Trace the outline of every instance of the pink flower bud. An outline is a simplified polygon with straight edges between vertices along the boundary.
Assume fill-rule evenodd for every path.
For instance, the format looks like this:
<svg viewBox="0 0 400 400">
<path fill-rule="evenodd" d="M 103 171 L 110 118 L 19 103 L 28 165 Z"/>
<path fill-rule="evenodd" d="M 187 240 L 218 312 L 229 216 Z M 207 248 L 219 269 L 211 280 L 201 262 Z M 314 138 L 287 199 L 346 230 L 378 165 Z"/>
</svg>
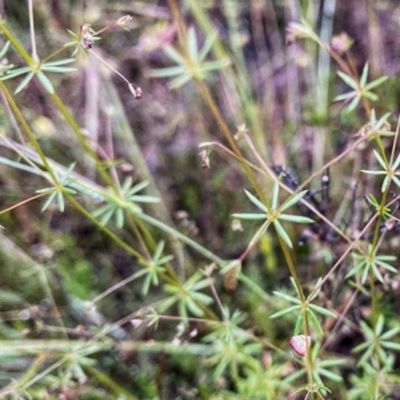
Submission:
<svg viewBox="0 0 400 400">
<path fill-rule="evenodd" d="M 307 353 L 308 346 L 309 346 L 311 342 L 311 338 L 310 336 L 302 335 L 297 335 L 299 336 L 294 336 L 290 338 L 289 343 L 292 348 L 297 354 L 301 356 L 305 356 Z"/>
</svg>

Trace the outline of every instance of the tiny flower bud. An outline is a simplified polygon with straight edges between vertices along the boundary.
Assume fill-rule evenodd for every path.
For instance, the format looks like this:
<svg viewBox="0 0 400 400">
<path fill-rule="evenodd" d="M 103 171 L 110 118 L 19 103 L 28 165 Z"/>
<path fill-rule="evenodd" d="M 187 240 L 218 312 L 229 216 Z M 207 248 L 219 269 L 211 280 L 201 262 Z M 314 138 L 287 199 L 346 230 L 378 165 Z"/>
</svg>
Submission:
<svg viewBox="0 0 400 400">
<path fill-rule="evenodd" d="M 337 35 L 332 38 L 331 45 L 331 49 L 341 54 L 349 50 L 353 43 L 353 41 L 346 33 L 342 33 L 339 35 Z"/>
<path fill-rule="evenodd" d="M 89 24 L 85 24 L 80 27 L 81 32 L 81 43 L 84 48 L 84 49 L 88 50 L 92 48 L 93 44 L 93 35 L 94 31 L 91 29 Z"/>
<path fill-rule="evenodd" d="M 199 154 L 199 155 L 201 159 L 201 165 L 202 169 L 209 169 L 210 167 L 209 152 L 206 150 L 202 150 Z"/>
<path fill-rule="evenodd" d="M 122 17 L 117 20 L 117 25 L 122 26 L 120 27 L 125 27 L 128 22 L 132 21 L 132 17 L 130 15 L 126 15 Z"/>
<path fill-rule="evenodd" d="M 292 348 L 297 354 L 301 356 L 305 356 L 307 354 L 307 350 L 311 342 L 311 337 L 309 336 L 303 335 L 299 335 L 297 336 L 293 336 L 289 341 L 289 343 Z"/>
<path fill-rule="evenodd" d="M 142 89 L 138 86 L 131 83 L 128 86 L 135 99 L 141 99 L 143 94 Z"/>
</svg>

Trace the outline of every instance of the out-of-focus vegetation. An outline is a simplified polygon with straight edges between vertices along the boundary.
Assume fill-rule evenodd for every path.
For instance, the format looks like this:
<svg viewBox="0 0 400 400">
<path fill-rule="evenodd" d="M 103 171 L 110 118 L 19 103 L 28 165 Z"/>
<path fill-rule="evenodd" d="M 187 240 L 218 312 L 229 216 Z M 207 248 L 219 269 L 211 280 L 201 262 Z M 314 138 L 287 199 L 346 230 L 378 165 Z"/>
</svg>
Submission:
<svg viewBox="0 0 400 400">
<path fill-rule="evenodd" d="M 400 6 L 397 1 L 339 0 L 314 1 L 274 0 L 61 1 L 0 1 L 0 226 L 0 399 L 396 399 L 400 394 L 399 369 L 399 253 L 400 159 L 398 153 L 400 22 Z"/>
</svg>

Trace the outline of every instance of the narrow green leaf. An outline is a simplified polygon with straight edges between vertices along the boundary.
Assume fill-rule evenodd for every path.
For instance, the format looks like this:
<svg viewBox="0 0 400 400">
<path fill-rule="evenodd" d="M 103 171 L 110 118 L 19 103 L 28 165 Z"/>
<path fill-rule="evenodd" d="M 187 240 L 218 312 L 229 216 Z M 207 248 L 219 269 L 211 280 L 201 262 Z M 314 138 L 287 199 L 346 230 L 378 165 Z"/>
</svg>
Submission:
<svg viewBox="0 0 400 400">
<path fill-rule="evenodd" d="M 158 244 L 153 257 L 153 261 L 157 264 L 161 256 L 164 249 L 165 243 L 165 241 L 161 240 Z"/>
<path fill-rule="evenodd" d="M 380 336 L 380 338 L 383 342 L 383 340 L 388 340 L 392 338 L 396 335 L 400 333 L 400 328 L 393 328 L 388 331 L 384 333 Z"/>
<path fill-rule="evenodd" d="M 375 263 L 374 263 L 370 264 L 370 265 L 373 271 L 375 276 L 379 281 L 383 283 L 384 281 L 384 279 L 377 266 Z"/>
<path fill-rule="evenodd" d="M 371 82 L 366 85 L 365 86 L 365 90 L 369 91 L 374 88 L 380 85 L 388 79 L 388 77 L 386 76 L 382 76 Z"/>
<path fill-rule="evenodd" d="M 372 125 L 376 131 L 382 128 L 385 123 L 386 123 L 388 118 L 391 114 L 392 113 L 385 113 L 379 120 L 379 121 Z"/>
<path fill-rule="evenodd" d="M 213 303 L 213 298 L 203 293 L 199 292 L 192 292 L 191 295 L 191 297 L 201 303 L 206 304 L 204 305 L 209 305 Z"/>
<path fill-rule="evenodd" d="M 353 78 L 352 78 L 348 75 L 340 71 L 337 72 L 337 73 L 344 82 L 349 86 L 355 90 L 357 90 L 357 84 Z"/>
<path fill-rule="evenodd" d="M 123 209 L 119 208 L 117 208 L 115 212 L 115 216 L 116 226 L 120 229 L 122 229 L 124 224 L 124 213 Z"/>
<path fill-rule="evenodd" d="M 294 297 L 284 293 L 277 291 L 273 291 L 273 294 L 278 297 L 282 298 L 292 303 L 294 303 L 300 305 L 301 305 L 301 301 L 298 299 Z"/>
<path fill-rule="evenodd" d="M 77 71 L 77 69 L 72 67 L 62 67 L 44 66 L 41 69 L 41 71 L 43 71 L 57 73 L 68 73 Z"/>
<path fill-rule="evenodd" d="M 400 186 L 400 180 L 396 177 L 398 176 L 393 175 L 395 176 L 392 176 L 393 182 L 395 182 L 395 183 L 399 188 Z"/>
<path fill-rule="evenodd" d="M 314 327 L 320 336 L 324 336 L 324 332 L 320 323 L 317 317 L 314 312 L 310 309 L 308 309 L 307 312 L 307 314 L 309 318 L 311 323 Z"/>
<path fill-rule="evenodd" d="M 335 382 L 342 382 L 343 380 L 343 378 L 335 373 L 332 372 L 328 370 L 321 368 L 319 368 L 318 371 L 319 374 Z"/>
<path fill-rule="evenodd" d="M 296 204 L 307 194 L 308 190 L 304 190 L 298 193 L 289 200 L 286 202 L 284 204 L 281 208 L 281 211 L 284 211 L 293 205 Z"/>
<path fill-rule="evenodd" d="M 160 69 L 150 71 L 150 77 L 155 77 L 153 78 L 162 77 L 170 77 L 178 75 L 180 75 L 185 72 L 185 67 L 183 66 L 173 66 L 175 67 L 171 67 Z"/>
<path fill-rule="evenodd" d="M 255 196 L 245 189 L 245 193 L 252 203 L 258 207 L 260 209 L 266 213 L 268 212 L 268 210 L 266 206 L 258 199 Z"/>
<path fill-rule="evenodd" d="M 280 214 L 279 219 L 291 222 L 300 223 L 313 223 L 315 222 L 311 219 L 310 218 L 296 215 L 282 214 Z"/>
<path fill-rule="evenodd" d="M 17 94 L 26 86 L 27 86 L 31 79 L 33 78 L 34 74 L 33 72 L 30 72 L 21 82 L 17 87 L 15 91 L 15 94 Z"/>
<path fill-rule="evenodd" d="M 370 347 L 371 345 L 371 344 L 367 342 L 364 342 L 360 344 L 353 348 L 352 351 L 353 353 L 357 353 L 362 351 L 366 348 Z"/>
<path fill-rule="evenodd" d="M 46 62 L 46 63 L 42 65 L 42 68 L 46 66 L 58 66 L 63 65 L 74 62 L 75 60 L 75 58 L 68 58 L 64 59 L 50 62 Z"/>
<path fill-rule="evenodd" d="M 383 175 L 388 173 L 386 171 L 382 171 L 366 170 L 361 170 L 361 172 L 372 175 Z"/>
<path fill-rule="evenodd" d="M 381 261 L 381 260 L 376 259 L 375 262 L 376 264 L 385 269 L 394 273 L 396 273 L 399 271 L 396 268 L 389 264 Z"/>
<path fill-rule="evenodd" d="M 0 52 L 0 60 L 5 56 L 8 50 L 10 45 L 10 41 L 7 41 L 6 44 L 5 44 Z"/>
<path fill-rule="evenodd" d="M 303 311 L 302 313 L 299 307 L 299 311 L 294 330 L 294 334 L 295 336 L 301 334 L 302 330 L 303 330 L 303 326 L 304 318 Z"/>
<path fill-rule="evenodd" d="M 336 319 L 337 318 L 336 314 L 331 311 L 328 310 L 322 307 L 318 306 L 314 304 L 310 304 L 309 306 L 310 308 L 318 313 L 330 318 Z"/>
<path fill-rule="evenodd" d="M 354 92 L 351 92 L 344 94 L 336 96 L 335 96 L 333 100 L 334 102 L 338 101 L 347 100 L 355 97 L 358 95 Z"/>
<path fill-rule="evenodd" d="M 274 211 L 275 210 L 278 208 L 278 201 L 279 189 L 279 185 L 278 180 L 275 180 L 273 188 L 272 195 L 271 207 Z"/>
<path fill-rule="evenodd" d="M 64 212 L 65 206 L 63 194 L 62 192 L 57 192 L 56 195 L 57 202 L 58 208 L 60 212 Z"/>
<path fill-rule="evenodd" d="M 216 33 L 215 31 L 208 35 L 202 48 L 199 54 L 198 61 L 200 62 L 204 61 L 205 58 L 211 49 L 217 37 L 217 31 Z"/>
<path fill-rule="evenodd" d="M 111 218 L 115 211 L 115 208 L 111 208 L 111 207 L 101 216 L 100 220 L 100 224 L 104 226 L 106 226 Z"/>
<path fill-rule="evenodd" d="M 165 46 L 163 50 L 166 55 L 172 60 L 178 64 L 185 65 L 185 59 L 179 54 L 177 50 L 176 50 L 171 46 Z"/>
<path fill-rule="evenodd" d="M 396 343 L 392 342 L 381 341 L 381 345 L 386 348 L 392 350 L 396 351 L 400 351 L 400 343 Z"/>
<path fill-rule="evenodd" d="M 149 182 L 147 181 L 143 181 L 133 186 L 129 191 L 129 195 L 135 194 L 136 193 L 142 190 L 149 185 Z M 130 184 L 129 185 L 130 187 Z"/>
<path fill-rule="evenodd" d="M 363 69 L 362 74 L 360 80 L 360 86 L 364 88 L 366 84 L 368 76 L 369 67 L 368 63 L 366 63 Z"/>
<path fill-rule="evenodd" d="M 20 75 L 30 72 L 31 72 L 31 68 L 29 67 L 24 67 L 20 68 L 12 70 L 5 75 L 0 78 L 3 81 L 8 80 Z"/>
<path fill-rule="evenodd" d="M 160 199 L 156 197 L 152 196 L 138 195 L 137 196 L 133 195 L 135 196 L 130 196 L 129 199 L 130 200 L 134 202 L 149 203 L 159 203 L 160 201 Z"/>
<path fill-rule="evenodd" d="M 187 83 L 192 79 L 192 76 L 187 74 L 185 74 L 183 75 L 178 77 L 173 79 L 173 80 L 168 83 L 168 87 L 171 89 L 175 89 L 179 88 L 183 86 Z"/>
<path fill-rule="evenodd" d="M 364 92 L 363 94 L 363 98 L 364 97 L 368 99 L 375 102 L 376 101 L 380 98 L 374 93 L 370 92 Z"/>
<path fill-rule="evenodd" d="M 54 92 L 54 88 L 50 81 L 44 73 L 40 71 L 36 73 L 39 80 L 42 84 L 45 89 L 51 94 L 55 93 Z"/>
<path fill-rule="evenodd" d="M 380 336 L 382 333 L 384 325 L 384 318 L 382 314 L 380 314 L 376 323 L 375 328 L 375 332 L 376 336 Z"/>
<path fill-rule="evenodd" d="M 57 193 L 55 190 L 53 193 L 51 193 L 42 207 L 41 211 L 43 212 L 44 211 L 50 206 L 54 199 Z"/>
<path fill-rule="evenodd" d="M 275 313 L 270 316 L 271 319 L 277 318 L 282 316 L 293 311 L 301 309 L 300 308 L 300 306 L 296 306 L 291 306 L 282 310 L 279 311 Z"/>
<path fill-rule="evenodd" d="M 147 274 L 145 277 L 144 281 L 142 285 L 141 292 L 143 296 L 147 295 L 151 282 L 151 274 Z"/>
<path fill-rule="evenodd" d="M 193 62 L 197 62 L 198 56 L 198 50 L 196 33 L 194 28 L 190 27 L 187 32 L 187 38 L 188 54 L 190 58 Z"/>
<path fill-rule="evenodd" d="M 370 268 L 370 264 L 366 264 L 366 269 L 365 267 L 361 278 L 362 285 L 363 284 L 365 284 L 368 278 Z"/>
<path fill-rule="evenodd" d="M 232 217 L 240 219 L 255 220 L 260 220 L 264 219 L 264 221 L 267 217 L 267 215 L 266 214 L 252 213 L 236 213 L 231 215 Z"/>
<path fill-rule="evenodd" d="M 375 157 L 381 166 L 383 170 L 387 171 L 388 167 L 385 162 L 382 156 L 374 149 L 373 152 L 375 156 Z"/>
<path fill-rule="evenodd" d="M 200 66 L 200 71 L 205 73 L 217 70 L 220 70 L 231 64 L 230 59 L 226 58 L 225 58 L 223 59 L 208 62 L 201 65 Z"/>
<path fill-rule="evenodd" d="M 293 248 L 293 246 L 289 236 L 288 235 L 278 220 L 274 220 L 276 221 L 273 221 L 274 226 L 278 234 L 287 245 L 288 247 Z"/>
<path fill-rule="evenodd" d="M 196 316 L 199 317 L 203 316 L 203 310 L 189 297 L 185 299 L 185 304 L 189 311 Z"/>
<path fill-rule="evenodd" d="M 400 164 L 400 154 L 399 154 L 393 163 L 392 167 L 390 168 L 393 170 L 397 170 Z"/>
<path fill-rule="evenodd" d="M 359 97 L 361 96 L 356 96 L 347 107 L 347 111 L 350 112 L 355 110 L 359 103 L 361 98 Z"/>
</svg>

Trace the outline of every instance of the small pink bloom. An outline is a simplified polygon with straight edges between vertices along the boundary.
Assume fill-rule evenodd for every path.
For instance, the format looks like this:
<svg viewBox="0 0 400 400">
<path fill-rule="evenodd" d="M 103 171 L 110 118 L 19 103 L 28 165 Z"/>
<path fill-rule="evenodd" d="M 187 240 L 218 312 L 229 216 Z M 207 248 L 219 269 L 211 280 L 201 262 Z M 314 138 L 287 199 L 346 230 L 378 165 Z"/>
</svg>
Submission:
<svg viewBox="0 0 400 400">
<path fill-rule="evenodd" d="M 297 354 L 301 356 L 305 356 L 307 353 L 308 346 L 309 346 L 311 342 L 311 337 L 309 336 L 303 335 L 299 335 L 297 336 L 293 336 L 289 341 L 289 343 L 292 348 Z"/>
</svg>

